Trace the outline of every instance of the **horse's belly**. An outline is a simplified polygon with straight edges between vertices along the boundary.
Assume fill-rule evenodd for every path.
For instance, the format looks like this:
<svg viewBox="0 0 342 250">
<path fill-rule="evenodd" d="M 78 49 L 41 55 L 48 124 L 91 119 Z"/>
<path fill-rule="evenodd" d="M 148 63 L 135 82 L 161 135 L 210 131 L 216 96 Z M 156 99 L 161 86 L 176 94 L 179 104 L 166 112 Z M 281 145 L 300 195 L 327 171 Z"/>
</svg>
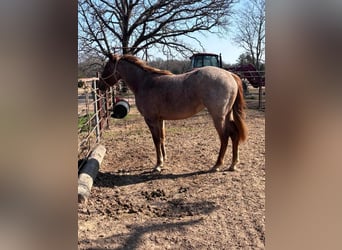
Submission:
<svg viewBox="0 0 342 250">
<path fill-rule="evenodd" d="M 204 106 L 203 105 L 199 105 L 195 107 L 179 106 L 174 106 L 170 105 L 167 109 L 160 110 L 160 115 L 161 119 L 166 120 L 172 120 L 185 119 L 190 117 L 202 110 L 204 109 Z"/>
<path fill-rule="evenodd" d="M 193 96 L 186 95 L 186 96 L 179 94 L 175 94 L 171 95 L 170 93 L 163 95 L 156 93 L 150 93 L 150 95 L 144 94 L 136 96 L 136 104 L 139 111 L 145 118 L 149 118 L 158 117 L 164 120 L 173 120 L 184 119 L 192 116 L 202 110 L 203 110 L 204 106 L 200 98 L 196 98 Z M 184 93 L 181 91 L 173 91 L 173 93 Z"/>
</svg>

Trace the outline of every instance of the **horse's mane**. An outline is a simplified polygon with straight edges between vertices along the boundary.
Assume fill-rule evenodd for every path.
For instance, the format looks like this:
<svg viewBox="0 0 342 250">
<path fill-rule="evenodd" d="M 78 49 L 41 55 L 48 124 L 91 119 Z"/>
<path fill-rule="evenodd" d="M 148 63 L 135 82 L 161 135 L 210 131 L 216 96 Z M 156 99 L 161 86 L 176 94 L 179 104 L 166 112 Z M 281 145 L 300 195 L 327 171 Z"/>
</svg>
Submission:
<svg viewBox="0 0 342 250">
<path fill-rule="evenodd" d="M 165 75 L 171 75 L 174 74 L 167 70 L 163 70 L 156 68 L 153 67 L 148 65 L 147 64 L 146 62 L 132 55 L 131 55 L 125 54 L 127 55 L 123 55 L 120 57 L 122 61 L 123 60 L 130 62 L 138 66 L 144 70 L 151 73 Z"/>
</svg>

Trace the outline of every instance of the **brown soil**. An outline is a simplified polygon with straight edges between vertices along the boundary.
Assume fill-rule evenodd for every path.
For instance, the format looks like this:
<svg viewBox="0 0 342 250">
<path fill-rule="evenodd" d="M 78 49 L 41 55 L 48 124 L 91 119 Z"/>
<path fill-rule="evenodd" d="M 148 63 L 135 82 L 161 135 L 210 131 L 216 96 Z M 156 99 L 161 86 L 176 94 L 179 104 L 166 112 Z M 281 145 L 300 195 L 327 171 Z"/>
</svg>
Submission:
<svg viewBox="0 0 342 250">
<path fill-rule="evenodd" d="M 246 119 L 249 130 L 248 140 L 240 146 L 240 158 L 239 171 L 233 172 L 225 171 L 212 173 L 208 171 L 214 164 L 219 150 L 219 140 L 209 115 L 204 111 L 190 119 L 175 121 L 166 121 L 166 147 L 168 158 L 161 174 L 151 174 L 155 161 L 155 152 L 150 133 L 141 116 L 133 107 L 128 117 L 122 120 L 111 120 L 111 128 L 105 132 L 101 143 L 106 147 L 107 151 L 87 204 L 79 205 L 78 216 L 78 249 L 264 249 L 265 245 L 265 112 L 248 109 Z M 231 142 L 225 158 L 227 170 L 231 159 Z"/>
</svg>

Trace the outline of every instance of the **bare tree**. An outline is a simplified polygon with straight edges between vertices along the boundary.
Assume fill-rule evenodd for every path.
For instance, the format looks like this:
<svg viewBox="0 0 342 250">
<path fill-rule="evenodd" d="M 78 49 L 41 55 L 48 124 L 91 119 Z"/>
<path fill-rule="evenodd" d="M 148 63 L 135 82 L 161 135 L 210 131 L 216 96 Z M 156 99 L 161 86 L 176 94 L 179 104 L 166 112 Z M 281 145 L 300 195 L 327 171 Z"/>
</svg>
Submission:
<svg viewBox="0 0 342 250">
<path fill-rule="evenodd" d="M 145 52 L 152 47 L 156 47 L 166 54 L 182 53 L 184 55 L 193 51 L 192 45 L 184 43 L 182 38 L 187 37 L 191 39 L 202 47 L 200 41 L 193 36 L 194 32 L 208 31 L 214 33 L 219 33 L 227 28 L 231 17 L 233 4 L 239 0 L 166 0 L 162 1 L 158 0 L 78 0 L 79 30 L 79 51 L 83 53 L 88 53 L 107 54 L 113 52 L 114 48 L 119 48 L 123 54 L 129 53 L 134 54 L 141 52 Z"/>
<path fill-rule="evenodd" d="M 261 63 L 264 59 L 265 45 L 265 0 L 247 0 L 247 4 L 237 13 L 236 18 L 236 30 L 233 39 L 235 43 L 246 51 L 251 57 L 253 63 L 257 69 L 260 69 Z"/>
</svg>

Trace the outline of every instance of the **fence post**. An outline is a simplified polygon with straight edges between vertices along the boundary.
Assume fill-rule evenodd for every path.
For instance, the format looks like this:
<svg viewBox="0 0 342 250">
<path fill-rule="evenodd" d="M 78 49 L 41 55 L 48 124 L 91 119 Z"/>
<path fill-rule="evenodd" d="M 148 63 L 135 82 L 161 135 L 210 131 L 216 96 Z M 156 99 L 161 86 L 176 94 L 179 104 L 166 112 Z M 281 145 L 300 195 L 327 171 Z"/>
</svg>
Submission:
<svg viewBox="0 0 342 250">
<path fill-rule="evenodd" d="M 96 134 L 96 141 L 97 143 L 100 142 L 100 122 L 99 115 L 98 100 L 98 96 L 97 89 L 96 80 L 93 80 L 93 91 L 94 107 L 95 114 L 96 130 L 95 128 Z"/>
<path fill-rule="evenodd" d="M 111 103 L 110 95 L 111 87 L 109 90 L 105 92 L 105 106 L 104 104 L 105 110 L 105 114 L 106 124 L 106 128 L 109 129 L 109 124 L 110 110 L 109 112 L 110 106 L 110 101 Z"/>
<path fill-rule="evenodd" d="M 258 107 L 260 109 L 262 109 L 262 86 L 260 83 L 258 95 L 259 96 Z"/>
</svg>

